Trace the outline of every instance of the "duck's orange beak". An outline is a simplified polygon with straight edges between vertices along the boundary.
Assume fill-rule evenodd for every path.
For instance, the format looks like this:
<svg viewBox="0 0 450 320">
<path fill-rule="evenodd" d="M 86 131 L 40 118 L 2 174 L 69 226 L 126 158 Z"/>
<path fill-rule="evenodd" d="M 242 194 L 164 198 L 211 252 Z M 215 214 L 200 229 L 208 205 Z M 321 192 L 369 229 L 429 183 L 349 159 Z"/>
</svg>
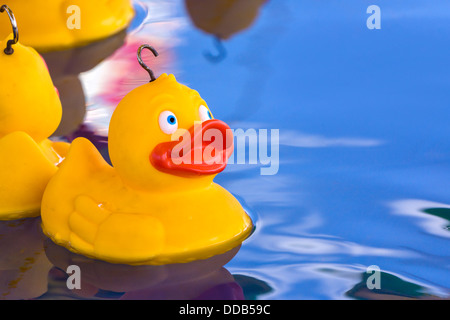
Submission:
<svg viewBox="0 0 450 320">
<path fill-rule="evenodd" d="M 185 134 L 180 137 L 181 141 L 174 141 L 162 143 L 156 146 L 150 155 L 150 160 L 154 167 L 160 171 L 180 176 L 193 176 L 217 174 L 225 169 L 228 159 L 233 152 L 234 146 L 233 142 L 234 138 L 233 134 L 228 125 L 219 120 L 208 120 L 189 129 Z"/>
</svg>

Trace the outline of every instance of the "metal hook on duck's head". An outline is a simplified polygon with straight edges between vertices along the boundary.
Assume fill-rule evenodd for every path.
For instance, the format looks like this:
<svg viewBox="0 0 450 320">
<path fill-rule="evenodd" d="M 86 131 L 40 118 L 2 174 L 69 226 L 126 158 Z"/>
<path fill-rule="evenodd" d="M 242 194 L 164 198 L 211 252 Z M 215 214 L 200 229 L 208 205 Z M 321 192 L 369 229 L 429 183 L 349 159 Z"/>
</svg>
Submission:
<svg viewBox="0 0 450 320">
<path fill-rule="evenodd" d="M 14 48 L 13 50 L 12 45 L 16 45 L 19 40 L 19 34 L 16 20 L 14 15 L 10 8 L 6 5 L 2 5 L 0 8 L 0 13 L 6 12 L 8 14 L 12 27 L 13 31 L 14 39 L 7 42 L 7 46 L 4 50 L 4 53 L 8 55 L 12 55 L 14 52 Z"/>
<path fill-rule="evenodd" d="M 153 47 L 147 44 L 145 44 L 139 47 L 137 57 L 138 57 L 138 61 L 143 68 L 149 73 L 151 79 L 150 82 L 152 82 L 156 80 L 156 78 L 154 75 L 153 71 L 143 62 L 142 55 L 142 51 L 143 49 L 147 49 L 151 51 L 155 57 L 158 57 L 159 54 L 158 53 Z"/>
</svg>

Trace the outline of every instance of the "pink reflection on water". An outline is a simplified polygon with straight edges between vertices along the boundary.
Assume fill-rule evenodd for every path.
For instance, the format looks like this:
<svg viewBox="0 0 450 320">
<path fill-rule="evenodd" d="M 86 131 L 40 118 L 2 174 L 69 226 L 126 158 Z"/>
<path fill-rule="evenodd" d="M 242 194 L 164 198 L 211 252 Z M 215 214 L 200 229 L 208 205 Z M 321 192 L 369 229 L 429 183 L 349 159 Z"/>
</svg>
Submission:
<svg viewBox="0 0 450 320">
<path fill-rule="evenodd" d="M 115 107 L 130 91 L 150 81 L 149 75 L 140 65 L 137 60 L 137 50 L 143 44 L 148 44 L 154 47 L 158 51 L 159 56 L 155 58 L 150 51 L 143 51 L 143 61 L 152 69 L 156 76 L 168 72 L 167 67 L 173 59 L 173 55 L 169 48 L 160 40 L 149 38 L 145 39 L 129 38 L 126 44 L 114 53 L 111 57 L 106 60 L 102 69 L 104 73 L 101 81 L 97 98 L 101 103 L 110 105 Z"/>
</svg>

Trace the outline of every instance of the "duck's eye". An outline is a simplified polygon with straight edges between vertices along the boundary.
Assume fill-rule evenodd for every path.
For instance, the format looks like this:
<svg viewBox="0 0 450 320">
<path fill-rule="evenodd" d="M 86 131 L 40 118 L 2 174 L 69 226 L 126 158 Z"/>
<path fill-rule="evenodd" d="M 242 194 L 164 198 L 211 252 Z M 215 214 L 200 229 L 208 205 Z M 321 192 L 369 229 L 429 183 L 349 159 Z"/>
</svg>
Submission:
<svg viewBox="0 0 450 320">
<path fill-rule="evenodd" d="M 206 106 L 202 105 L 199 108 L 199 112 L 200 118 L 202 122 L 205 121 L 213 119 L 213 117 L 211 112 Z"/>
<path fill-rule="evenodd" d="M 173 134 L 178 128 L 178 121 L 176 117 L 173 112 L 167 111 L 165 111 L 160 114 L 159 119 L 159 124 L 162 131 L 167 134 Z"/>
</svg>

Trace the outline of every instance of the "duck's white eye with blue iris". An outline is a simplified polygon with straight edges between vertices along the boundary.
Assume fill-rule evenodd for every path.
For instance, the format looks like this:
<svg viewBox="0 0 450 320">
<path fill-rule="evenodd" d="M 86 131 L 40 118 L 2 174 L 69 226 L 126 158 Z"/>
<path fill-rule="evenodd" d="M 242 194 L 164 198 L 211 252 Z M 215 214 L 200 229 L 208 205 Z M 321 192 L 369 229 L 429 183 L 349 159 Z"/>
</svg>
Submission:
<svg viewBox="0 0 450 320">
<path fill-rule="evenodd" d="M 211 112 L 206 106 L 202 105 L 199 107 L 199 111 L 201 122 L 213 119 L 212 113 Z"/>
<path fill-rule="evenodd" d="M 176 132 L 178 128 L 178 120 L 173 112 L 168 111 L 164 111 L 160 114 L 159 119 L 159 125 L 162 131 L 167 134 L 172 134 Z"/>
</svg>

